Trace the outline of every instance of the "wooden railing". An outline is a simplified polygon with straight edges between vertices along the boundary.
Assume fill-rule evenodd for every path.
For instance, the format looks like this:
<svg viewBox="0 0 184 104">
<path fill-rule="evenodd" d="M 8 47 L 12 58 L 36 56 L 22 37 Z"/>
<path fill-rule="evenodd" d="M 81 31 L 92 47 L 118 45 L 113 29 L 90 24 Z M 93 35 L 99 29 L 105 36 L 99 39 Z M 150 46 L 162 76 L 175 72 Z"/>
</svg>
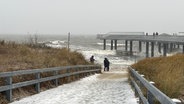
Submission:
<svg viewBox="0 0 184 104">
<path fill-rule="evenodd" d="M 130 75 L 131 84 L 135 90 L 135 94 L 139 97 L 139 103 L 142 104 L 154 104 L 155 102 L 155 101 L 160 103 L 163 104 L 177 104 L 174 102 L 167 96 L 158 89 L 144 78 L 133 69 L 130 67 L 128 67 Z M 145 89 L 144 92 L 145 91 L 143 95 L 143 91 L 141 89 Z"/>
<path fill-rule="evenodd" d="M 6 92 L 2 94 L 5 94 L 6 98 L 8 101 L 12 101 L 12 90 L 18 88 L 31 85 L 35 85 L 35 89 L 37 92 L 38 94 L 40 91 L 40 83 L 53 80 L 54 83 L 57 87 L 58 85 L 59 79 L 66 77 L 69 78 L 71 76 L 75 77 L 77 79 L 82 76 L 83 77 L 84 77 L 91 74 L 97 73 L 101 73 L 101 66 L 97 65 L 76 65 L 78 66 L 74 66 L 56 67 L 52 68 L 38 69 L 24 70 L 8 72 L 4 72 L 0 73 L 0 79 L 5 81 L 5 85 L 1 86 L 0 87 L 0 92 Z M 24 75 L 34 75 L 35 77 L 35 79 L 33 79 L 26 81 L 15 83 L 13 83 L 13 77 L 18 76 L 16 77 L 23 76 Z M 41 77 L 42 73 L 43 75 L 44 73 L 48 73 L 53 74 L 47 77 Z M 62 73 L 60 72 L 63 71 Z"/>
</svg>

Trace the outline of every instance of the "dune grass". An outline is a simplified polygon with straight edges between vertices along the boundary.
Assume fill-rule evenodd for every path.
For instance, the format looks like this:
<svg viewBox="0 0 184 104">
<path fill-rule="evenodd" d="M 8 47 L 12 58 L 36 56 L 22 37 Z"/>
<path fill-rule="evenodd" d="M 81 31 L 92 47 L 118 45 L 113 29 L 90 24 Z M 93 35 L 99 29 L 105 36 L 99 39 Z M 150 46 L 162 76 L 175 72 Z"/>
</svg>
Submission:
<svg viewBox="0 0 184 104">
<path fill-rule="evenodd" d="M 135 64 L 132 65 L 132 67 L 138 71 L 140 72 L 138 73 L 144 74 L 146 79 L 155 82 L 155 86 L 163 92 L 168 96 L 171 98 L 181 98 L 184 94 L 184 54 L 175 54 L 177 55 L 166 57 L 160 57 L 150 58 L 144 59 L 140 61 Z"/>
<path fill-rule="evenodd" d="M 81 53 L 75 51 L 71 51 L 66 48 L 59 49 L 46 47 L 41 45 L 25 44 L 19 44 L 12 42 L 10 42 L 0 41 L 0 72 L 3 72 L 21 70 L 43 68 L 56 67 L 60 66 L 79 65 L 86 65 L 90 64 Z M 19 88 L 13 91 L 14 96 L 18 97 L 19 98 L 36 93 L 34 89 L 34 86 L 29 86 L 27 87 Z M 34 75 L 28 75 L 24 76 L 13 77 L 13 82 L 18 82 L 22 81 L 26 79 L 27 80 L 34 79 Z M 48 83 L 42 83 L 41 88 L 43 89 L 41 90 L 47 89 L 54 86 L 53 85 L 51 82 L 50 82 L 46 82 Z M 4 93 L 0 93 L 0 104 L 7 104 L 8 102 L 5 98 L 3 94 Z M 0 80 L 0 85 L 4 85 L 4 81 L 1 77 Z M 49 73 L 46 74 L 41 76 L 49 76 Z M 64 80 L 62 79 L 60 80 L 64 82 Z"/>
<path fill-rule="evenodd" d="M 50 48 L 46 47 L 42 48 L 33 47 L 27 44 L 16 44 L 12 42 L 8 42 L 3 44 L 0 44 L 0 72 L 10 71 L 17 70 L 31 69 L 38 68 L 45 68 L 59 66 L 75 65 L 82 64 L 89 64 L 89 62 L 85 60 L 85 58 L 82 54 L 75 51 L 74 52 L 70 51 L 67 51 L 69 50 L 65 48 L 59 49 Z"/>
</svg>

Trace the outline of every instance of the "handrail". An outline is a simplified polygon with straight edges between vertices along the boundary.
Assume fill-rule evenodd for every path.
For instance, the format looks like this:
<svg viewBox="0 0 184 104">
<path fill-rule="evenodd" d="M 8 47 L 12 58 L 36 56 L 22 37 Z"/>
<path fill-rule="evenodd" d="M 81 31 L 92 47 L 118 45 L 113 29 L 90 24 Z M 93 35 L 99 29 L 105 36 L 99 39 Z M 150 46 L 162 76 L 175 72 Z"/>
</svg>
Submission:
<svg viewBox="0 0 184 104">
<path fill-rule="evenodd" d="M 56 67 L 50 68 L 36 69 L 32 70 L 34 69 L 24 70 L 14 71 L 8 72 L 4 72 L 0 73 L 0 77 L 5 77 L 14 76 L 27 74 L 40 73 L 52 71 L 66 70 L 67 69 L 77 68 L 81 67 L 79 68 L 92 67 L 96 67 L 98 66 L 90 65 L 77 65 L 75 66 L 70 66 Z"/>
<path fill-rule="evenodd" d="M 133 83 L 134 86 L 136 91 L 138 92 L 139 97 L 142 103 L 143 101 L 143 104 L 147 104 L 150 103 L 148 104 L 153 104 L 153 99 L 155 98 L 162 104 L 177 104 L 175 103 L 167 96 L 154 86 L 151 84 L 144 78 L 136 72 L 133 68 L 129 67 L 127 68 L 129 69 L 131 78 L 130 78 L 132 83 Z M 136 79 L 139 83 L 140 81 L 141 86 L 144 86 L 147 90 L 147 99 L 148 103 L 147 103 L 142 95 L 140 91 L 138 90 L 137 90 L 138 84 L 136 83 Z"/>
<path fill-rule="evenodd" d="M 0 73 L 0 78 L 5 78 L 6 85 L 2 86 L 0 86 L 0 92 L 6 91 L 5 92 L 7 100 L 11 102 L 12 100 L 12 90 L 18 88 L 31 85 L 36 85 L 35 87 L 37 92 L 39 93 L 40 91 L 40 83 L 52 80 L 56 81 L 55 82 L 56 87 L 58 84 L 58 79 L 61 78 L 65 77 L 74 76 L 78 77 L 80 73 L 81 74 L 84 74 L 83 77 L 89 75 L 89 74 L 100 73 L 101 71 L 101 66 L 99 65 L 75 65 L 77 66 L 73 66 L 55 67 L 52 68 L 36 69 L 23 70 L 8 72 L 4 72 Z M 36 78 L 37 79 L 34 79 L 22 82 L 14 83 L 12 83 L 13 78 L 12 77 L 14 76 L 27 75 L 29 74 L 35 74 Z M 46 72 L 54 72 L 52 76 L 44 77 L 42 79 L 40 73 L 44 73 Z M 62 74 L 60 74 L 57 72 L 62 70 L 66 70 L 66 72 Z M 70 70 L 75 70 L 71 72 L 70 71 Z"/>
</svg>

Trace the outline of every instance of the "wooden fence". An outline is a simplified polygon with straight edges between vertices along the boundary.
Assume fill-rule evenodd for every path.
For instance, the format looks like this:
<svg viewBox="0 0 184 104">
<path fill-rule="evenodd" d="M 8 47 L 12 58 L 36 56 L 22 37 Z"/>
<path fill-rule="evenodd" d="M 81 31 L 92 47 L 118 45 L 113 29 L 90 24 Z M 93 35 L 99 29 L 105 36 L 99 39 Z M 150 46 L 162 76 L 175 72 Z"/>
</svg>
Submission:
<svg viewBox="0 0 184 104">
<path fill-rule="evenodd" d="M 159 90 L 144 78 L 133 69 L 130 67 L 129 66 L 130 77 L 131 83 L 135 90 L 135 94 L 139 97 L 139 103 L 142 104 L 154 104 L 156 100 L 157 104 L 158 102 L 162 104 L 177 104 L 174 102 L 167 96 Z M 146 89 L 144 91 L 144 95 L 142 89 Z"/>
<path fill-rule="evenodd" d="M 35 85 L 35 89 L 37 92 L 38 94 L 40 91 L 40 85 L 42 82 L 51 81 L 53 80 L 54 84 L 58 87 L 59 79 L 64 78 L 68 78 L 68 79 L 72 76 L 76 78 L 74 79 L 79 79 L 80 76 L 84 77 L 91 74 L 97 73 L 101 73 L 101 66 L 97 65 L 76 65 L 78 66 L 74 66 L 56 67 L 52 68 L 38 69 L 24 70 L 8 72 L 4 72 L 0 73 L 0 79 L 3 80 L 4 80 L 4 84 L 1 86 L 0 87 L 0 92 L 4 92 L 2 93 L 5 94 L 6 98 L 8 101 L 12 101 L 12 90 L 18 88 L 31 85 Z M 28 80 L 21 82 L 13 83 L 13 77 L 19 77 L 25 75 L 32 75 L 36 77 L 34 79 Z M 50 73 L 51 75 L 46 77 L 42 77 L 42 75 L 45 73 Z"/>
</svg>

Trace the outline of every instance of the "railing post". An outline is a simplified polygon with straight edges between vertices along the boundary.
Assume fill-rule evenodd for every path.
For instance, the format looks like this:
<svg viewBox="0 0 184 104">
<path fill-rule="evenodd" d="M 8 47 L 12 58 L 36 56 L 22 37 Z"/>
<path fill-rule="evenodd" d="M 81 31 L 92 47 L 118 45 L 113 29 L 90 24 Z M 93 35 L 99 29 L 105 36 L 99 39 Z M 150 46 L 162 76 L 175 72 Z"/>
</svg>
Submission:
<svg viewBox="0 0 184 104">
<path fill-rule="evenodd" d="M 6 92 L 6 99 L 11 102 L 12 100 L 12 89 L 8 90 Z M 6 77 L 6 85 L 12 85 L 12 77 L 10 76 L 8 77 Z"/>
<path fill-rule="evenodd" d="M 89 77 L 90 76 L 92 72 L 87 72 L 89 73 Z M 88 68 L 87 66 L 87 70 L 90 70 L 89 66 Z"/>
<path fill-rule="evenodd" d="M 78 79 L 79 79 L 79 74 L 77 74 L 75 78 Z M 80 71 L 79 70 L 79 68 L 76 68 L 76 72 Z"/>
<path fill-rule="evenodd" d="M 58 86 L 58 79 L 56 79 L 54 80 L 55 86 Z M 54 76 L 57 76 L 58 75 L 58 71 L 54 71 Z"/>
<path fill-rule="evenodd" d="M 98 66 L 99 70 L 100 68 L 99 73 L 103 73 L 102 72 L 101 70 L 102 70 L 101 66 Z"/>
<path fill-rule="evenodd" d="M 89 72 L 87 72 L 87 76 L 90 76 L 91 73 Z M 89 67 L 86 67 L 86 70 L 89 70 Z"/>
<path fill-rule="evenodd" d="M 81 73 L 81 77 L 83 78 L 84 77 L 84 73 Z M 80 68 L 81 71 L 83 71 L 83 68 Z"/>
<path fill-rule="evenodd" d="M 40 82 L 38 82 L 35 86 L 36 92 L 39 93 L 40 91 Z M 40 72 L 36 73 L 36 79 L 39 80 L 40 78 Z"/>
<path fill-rule="evenodd" d="M 93 70 L 92 74 L 95 74 L 96 72 L 97 71 L 94 72 Z M 91 67 L 92 70 L 96 68 L 92 67 Z"/>
<path fill-rule="evenodd" d="M 70 72 L 70 70 L 69 69 L 65 69 L 67 70 L 67 74 L 71 73 Z M 70 82 L 70 76 L 68 76 L 67 81 L 68 82 Z"/>
<path fill-rule="evenodd" d="M 149 104 L 154 104 L 154 98 L 153 94 L 149 91 L 147 91 L 147 97 Z M 151 81 L 152 82 L 148 82 L 151 84 L 155 84 L 155 83 Z"/>
<path fill-rule="evenodd" d="M 147 90 L 147 97 L 149 104 L 154 104 L 154 97 L 149 90 L 148 92 Z"/>
</svg>

